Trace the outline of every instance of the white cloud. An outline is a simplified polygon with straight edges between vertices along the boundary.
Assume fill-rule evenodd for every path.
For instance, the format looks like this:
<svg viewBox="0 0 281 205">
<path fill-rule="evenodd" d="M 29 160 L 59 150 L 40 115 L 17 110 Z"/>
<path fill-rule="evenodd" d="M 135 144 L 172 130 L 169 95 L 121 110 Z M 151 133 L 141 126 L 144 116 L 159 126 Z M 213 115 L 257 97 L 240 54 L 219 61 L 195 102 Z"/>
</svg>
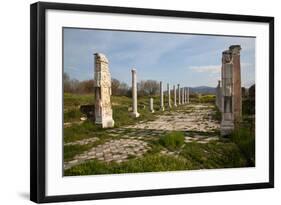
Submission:
<svg viewBox="0 0 281 205">
<path fill-rule="evenodd" d="M 189 69 L 195 72 L 204 73 L 210 73 L 214 74 L 222 72 L 221 71 L 221 65 L 206 65 L 202 66 L 189 66 Z M 248 69 L 249 67 L 254 66 L 250 63 L 241 63 L 241 67 Z"/>
<path fill-rule="evenodd" d="M 220 73 L 221 69 L 221 65 L 206 65 L 202 66 L 190 66 L 189 69 L 196 72 L 203 73 Z"/>
</svg>

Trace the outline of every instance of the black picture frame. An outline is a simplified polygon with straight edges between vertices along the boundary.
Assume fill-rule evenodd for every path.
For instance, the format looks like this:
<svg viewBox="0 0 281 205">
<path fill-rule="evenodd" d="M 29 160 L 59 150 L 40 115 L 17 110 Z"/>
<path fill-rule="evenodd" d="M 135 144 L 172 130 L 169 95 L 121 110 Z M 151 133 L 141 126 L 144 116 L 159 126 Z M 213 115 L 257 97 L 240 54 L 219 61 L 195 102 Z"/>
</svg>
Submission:
<svg viewBox="0 0 281 205">
<path fill-rule="evenodd" d="M 115 198 L 148 196 L 193 193 L 252 189 L 269 188 L 274 188 L 274 18 L 262 16 L 236 15 L 212 13 L 194 12 L 167 10 L 162 10 L 138 8 L 116 7 L 107 6 L 89 5 L 75 4 L 55 3 L 39 2 L 31 5 L 30 10 L 30 199 L 35 202 L 39 203 L 84 200 L 91 200 Z M 45 42 L 46 32 L 45 28 L 46 22 L 46 13 L 47 9 L 74 11 L 98 12 L 105 13 L 115 13 L 135 15 L 143 15 L 203 19 L 226 20 L 268 23 L 269 27 L 269 106 L 269 181 L 261 183 L 237 184 L 214 186 L 193 187 L 183 188 L 175 188 L 151 190 L 126 191 L 118 192 L 96 193 L 68 195 L 50 196 L 46 196 L 46 192 L 45 187 L 46 183 L 45 179 L 46 173 L 45 167 L 46 151 L 45 135 L 46 131 L 45 124 L 46 102 L 45 91 L 46 87 L 45 76 L 46 71 L 45 64 Z"/>
</svg>

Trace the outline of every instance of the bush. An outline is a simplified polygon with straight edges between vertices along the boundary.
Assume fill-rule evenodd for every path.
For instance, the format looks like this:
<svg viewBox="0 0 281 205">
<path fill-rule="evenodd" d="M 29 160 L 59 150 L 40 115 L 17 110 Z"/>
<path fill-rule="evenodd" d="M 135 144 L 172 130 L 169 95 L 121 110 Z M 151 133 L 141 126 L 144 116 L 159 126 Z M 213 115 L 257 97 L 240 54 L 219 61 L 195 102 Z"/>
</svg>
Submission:
<svg viewBox="0 0 281 205">
<path fill-rule="evenodd" d="M 216 105 L 215 110 L 215 111 L 212 115 L 212 117 L 214 120 L 221 121 L 221 115 L 222 115 L 220 111 Z"/>
<path fill-rule="evenodd" d="M 238 129 L 237 129 L 232 133 L 231 138 L 232 139 L 234 143 L 236 143 L 239 148 L 246 158 L 250 167 L 255 165 L 255 136 L 254 132 L 250 132 L 252 131 L 248 128 L 242 127 Z"/>
<path fill-rule="evenodd" d="M 182 132 L 173 132 L 169 133 L 161 137 L 159 143 L 160 141 L 160 144 L 169 149 L 175 149 L 181 147 L 184 143 L 184 133 Z"/>
<path fill-rule="evenodd" d="M 216 96 L 214 95 L 203 95 L 200 97 L 199 98 L 200 103 L 215 103 L 215 100 Z"/>
</svg>

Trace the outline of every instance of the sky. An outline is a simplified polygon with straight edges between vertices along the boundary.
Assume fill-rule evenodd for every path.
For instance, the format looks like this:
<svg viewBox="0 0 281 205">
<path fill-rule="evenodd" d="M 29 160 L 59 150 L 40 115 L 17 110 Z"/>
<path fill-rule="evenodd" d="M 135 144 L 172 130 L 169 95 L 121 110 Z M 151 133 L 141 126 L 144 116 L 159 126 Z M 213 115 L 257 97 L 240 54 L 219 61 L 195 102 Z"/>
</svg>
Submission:
<svg viewBox="0 0 281 205">
<path fill-rule="evenodd" d="M 115 78 L 130 85 L 131 81 L 131 68 L 137 69 L 137 80 L 155 80 L 174 85 L 178 84 L 189 87 L 202 86 L 208 86 L 215 87 L 220 79 L 222 52 L 228 49 L 230 45 L 240 45 L 242 49 L 240 54 L 241 62 L 241 70 L 242 86 L 248 87 L 255 83 L 255 38 L 251 37 L 239 37 L 204 35 L 143 32 L 120 31 L 70 28 L 64 28 L 64 46 L 64 71 L 72 78 L 80 80 L 94 79 L 94 53 L 102 53 L 106 55 L 109 61 L 109 67 L 112 78 Z"/>
</svg>

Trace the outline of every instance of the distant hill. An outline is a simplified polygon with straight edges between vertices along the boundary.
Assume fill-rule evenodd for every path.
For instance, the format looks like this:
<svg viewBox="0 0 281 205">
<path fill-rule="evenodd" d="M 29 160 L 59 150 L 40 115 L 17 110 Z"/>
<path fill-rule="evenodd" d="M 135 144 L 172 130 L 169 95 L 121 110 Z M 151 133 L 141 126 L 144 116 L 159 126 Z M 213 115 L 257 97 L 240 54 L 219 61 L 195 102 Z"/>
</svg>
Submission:
<svg viewBox="0 0 281 205">
<path fill-rule="evenodd" d="M 207 94 L 216 94 L 216 88 L 214 87 L 203 86 L 200 86 L 196 87 L 191 87 L 190 90 L 192 93 L 196 93 Z"/>
</svg>

